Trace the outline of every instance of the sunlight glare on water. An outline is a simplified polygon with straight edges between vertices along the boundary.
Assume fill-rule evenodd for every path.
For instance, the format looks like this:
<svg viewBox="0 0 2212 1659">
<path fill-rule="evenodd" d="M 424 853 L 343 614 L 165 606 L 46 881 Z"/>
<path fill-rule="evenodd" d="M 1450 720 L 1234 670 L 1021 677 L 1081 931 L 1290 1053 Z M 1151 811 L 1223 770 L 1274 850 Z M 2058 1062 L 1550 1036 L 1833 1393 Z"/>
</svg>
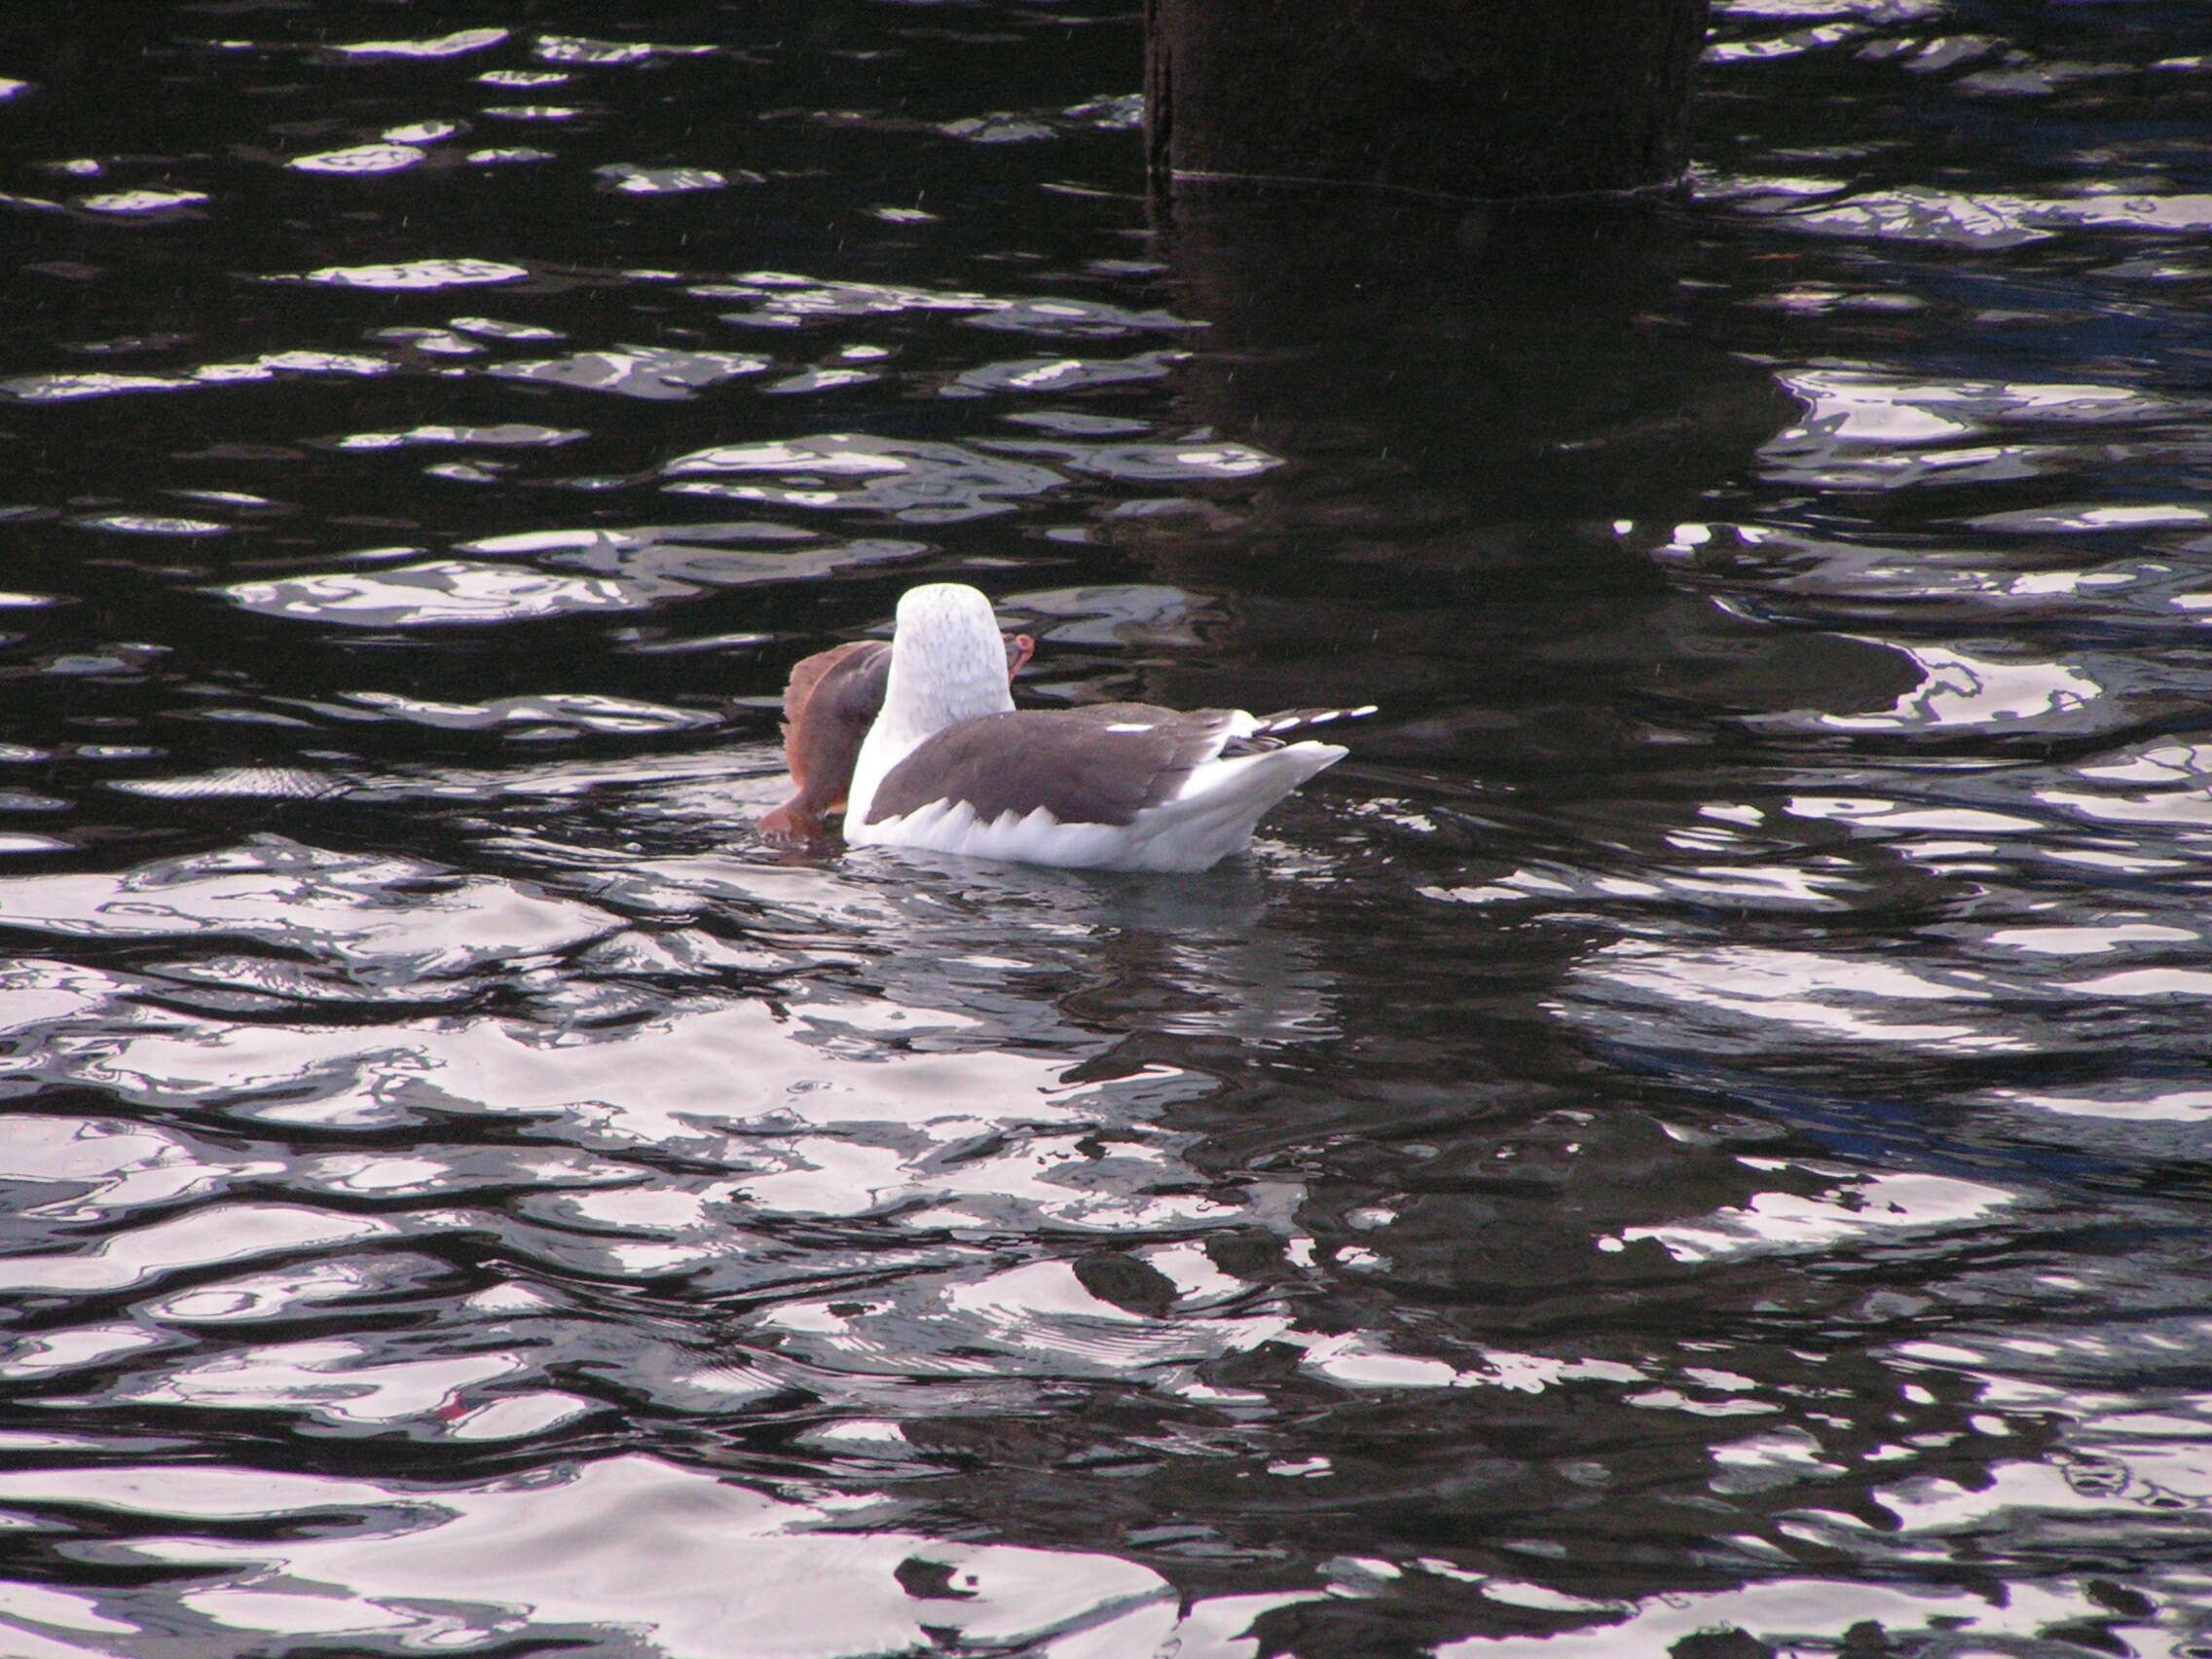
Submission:
<svg viewBox="0 0 2212 1659">
<path fill-rule="evenodd" d="M 2202 9 L 2177 0 L 2003 8 L 1965 0 L 1718 0 L 1686 194 L 1625 215 L 1203 202 L 1161 222 L 1142 195 L 1139 18 L 1092 0 L 525 6 L 173 4 L 26 13 L 0 35 L 0 212 L 12 229 L 0 350 L 0 1653 L 46 1659 L 573 1653 L 619 1659 L 1013 1652 L 1063 1659 L 2212 1655 L 2212 1316 L 2205 1300 L 2212 656 L 2212 170 Z M 787 793 L 777 717 L 794 661 L 885 631 L 903 588 L 976 583 L 1037 644 L 1022 701 L 1380 707 L 1342 764 L 1269 818 L 1250 856 L 1192 878 L 1104 875 L 764 842 L 753 822 Z"/>
</svg>

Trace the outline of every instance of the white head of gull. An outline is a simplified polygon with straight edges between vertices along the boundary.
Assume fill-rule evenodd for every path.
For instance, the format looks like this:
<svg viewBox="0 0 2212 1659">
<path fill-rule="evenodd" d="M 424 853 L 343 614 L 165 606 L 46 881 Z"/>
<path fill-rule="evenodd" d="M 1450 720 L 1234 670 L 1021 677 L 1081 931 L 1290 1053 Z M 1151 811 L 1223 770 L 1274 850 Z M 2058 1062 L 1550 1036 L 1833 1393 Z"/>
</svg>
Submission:
<svg viewBox="0 0 2212 1659">
<path fill-rule="evenodd" d="M 1162 871 L 1199 871 L 1246 846 L 1260 817 L 1283 796 L 1347 753 L 1339 746 L 1285 735 L 1368 710 L 1302 710 L 1264 718 L 1234 710 L 1178 711 L 1126 702 L 1054 711 L 1015 711 L 1008 685 L 1010 662 L 1019 663 L 981 592 L 963 584 L 940 583 L 909 589 L 900 603 L 882 704 L 859 748 L 846 795 L 845 835 L 852 844 L 884 844 L 1062 866 Z M 793 706 L 794 752 L 807 748 L 808 704 L 821 699 L 796 699 Z"/>
</svg>

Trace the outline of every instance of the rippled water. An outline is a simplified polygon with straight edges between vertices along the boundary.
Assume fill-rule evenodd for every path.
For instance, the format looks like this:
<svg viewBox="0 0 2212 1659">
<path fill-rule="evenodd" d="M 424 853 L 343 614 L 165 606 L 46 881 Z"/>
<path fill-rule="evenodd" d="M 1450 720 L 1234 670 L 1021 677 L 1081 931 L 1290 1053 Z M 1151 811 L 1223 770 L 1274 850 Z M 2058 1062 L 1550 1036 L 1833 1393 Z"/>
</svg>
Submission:
<svg viewBox="0 0 2212 1659">
<path fill-rule="evenodd" d="M 1092 1 L 462 6 L 213 1 L 12 16 L 0 41 L 8 305 L 0 316 L 0 1055 L 1 1651 L 30 1659 L 340 1654 L 1491 1656 L 2212 1654 L 2212 28 L 2199 5 L 1720 0 L 1688 203 L 1623 220 L 1215 203 L 1158 231 L 1139 194 L 1136 18 Z M 1026 699 L 1382 703 L 1347 761 L 1278 813 L 1252 858 L 1199 878 L 1103 877 L 893 854 L 783 853 L 749 828 L 783 793 L 774 705 L 792 661 L 880 628 L 907 583 L 970 579 L 1041 642 Z"/>
</svg>

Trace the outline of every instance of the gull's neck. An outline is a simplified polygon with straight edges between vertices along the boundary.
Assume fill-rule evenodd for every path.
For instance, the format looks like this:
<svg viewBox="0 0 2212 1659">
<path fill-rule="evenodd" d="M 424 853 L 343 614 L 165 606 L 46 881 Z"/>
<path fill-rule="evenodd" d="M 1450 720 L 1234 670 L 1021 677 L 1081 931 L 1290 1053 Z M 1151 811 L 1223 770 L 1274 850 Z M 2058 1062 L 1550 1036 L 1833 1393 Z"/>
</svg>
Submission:
<svg viewBox="0 0 2212 1659">
<path fill-rule="evenodd" d="M 1009 686 L 1007 647 L 987 600 L 977 589 L 947 582 L 910 590 L 901 601 L 883 707 L 863 744 L 850 795 L 849 823 L 865 823 L 869 801 L 885 774 L 921 742 L 949 726 L 1014 708 Z"/>
</svg>

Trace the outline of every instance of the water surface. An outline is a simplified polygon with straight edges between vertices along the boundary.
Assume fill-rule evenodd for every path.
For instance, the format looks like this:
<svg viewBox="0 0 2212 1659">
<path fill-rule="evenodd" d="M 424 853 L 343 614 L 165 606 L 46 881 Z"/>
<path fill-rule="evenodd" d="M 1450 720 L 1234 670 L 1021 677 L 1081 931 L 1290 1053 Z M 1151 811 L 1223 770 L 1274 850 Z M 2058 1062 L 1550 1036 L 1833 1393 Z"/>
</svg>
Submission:
<svg viewBox="0 0 2212 1659">
<path fill-rule="evenodd" d="M 12 18 L 0 35 L 0 207 L 10 231 L 0 339 L 0 1648 L 35 1659 L 451 1654 L 1251 1656 L 2182 1655 L 2212 1652 L 2212 1299 L 2207 1296 L 2212 832 L 2212 36 L 2195 5 L 1721 0 L 1687 200 L 1630 217 L 1218 203 L 1156 225 L 1139 190 L 1137 18 L 1093 1 L 480 7 L 203 2 Z M 1346 762 L 1275 815 L 1251 857 L 1198 878 L 1135 878 L 763 845 L 749 824 L 783 793 L 774 703 L 794 659 L 883 628 L 908 583 L 972 580 L 1041 642 L 1025 700 L 1382 704 Z"/>
</svg>

